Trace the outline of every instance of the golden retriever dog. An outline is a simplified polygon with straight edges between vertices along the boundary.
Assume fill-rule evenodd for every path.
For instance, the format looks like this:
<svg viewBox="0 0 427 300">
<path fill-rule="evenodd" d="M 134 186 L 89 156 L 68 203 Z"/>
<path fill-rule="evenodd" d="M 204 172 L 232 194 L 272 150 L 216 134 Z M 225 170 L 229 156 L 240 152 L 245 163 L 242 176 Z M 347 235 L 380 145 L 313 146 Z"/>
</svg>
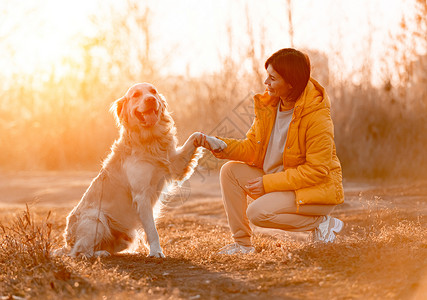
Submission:
<svg viewBox="0 0 427 300">
<path fill-rule="evenodd" d="M 192 174 L 202 153 L 201 145 L 219 152 L 227 146 L 219 139 L 197 132 L 193 133 L 181 147 L 177 147 L 176 128 L 173 120 L 167 109 L 167 103 L 163 96 L 159 94 L 154 86 L 148 83 L 140 83 L 132 86 L 123 97 L 113 103 L 111 110 L 115 116 L 121 134 L 111 147 L 111 152 L 106 159 L 98 176 L 94 179 L 78 204 L 68 215 L 64 236 L 66 245 L 56 254 L 67 254 L 73 257 L 80 256 L 90 257 L 95 256 L 106 256 L 127 249 L 138 237 L 137 230 L 144 229 L 146 239 L 149 245 L 149 257 L 164 257 L 155 223 L 153 208 L 167 185 L 179 181 L 183 182 Z"/>
</svg>

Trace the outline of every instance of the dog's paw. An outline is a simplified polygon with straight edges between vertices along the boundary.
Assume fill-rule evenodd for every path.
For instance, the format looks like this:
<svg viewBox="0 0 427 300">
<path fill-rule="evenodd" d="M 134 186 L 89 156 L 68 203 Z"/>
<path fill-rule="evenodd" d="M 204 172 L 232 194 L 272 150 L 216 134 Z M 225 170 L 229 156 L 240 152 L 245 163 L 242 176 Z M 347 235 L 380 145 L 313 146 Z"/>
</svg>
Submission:
<svg viewBox="0 0 427 300">
<path fill-rule="evenodd" d="M 75 255 L 70 254 L 71 257 L 78 258 L 83 260 L 87 260 L 99 257 L 107 257 L 112 255 L 107 251 L 103 250 L 99 250 L 101 251 L 96 251 L 92 253 L 88 252 L 84 253 L 79 253 Z"/>
<path fill-rule="evenodd" d="M 66 255 L 68 251 L 67 250 L 65 247 L 61 247 L 63 248 L 56 249 L 51 252 L 51 256 L 55 256 L 54 257 Z"/>
<path fill-rule="evenodd" d="M 162 251 L 157 251 L 159 252 L 154 252 L 149 254 L 148 257 L 164 258 L 165 258 L 165 256 Z"/>
<path fill-rule="evenodd" d="M 201 146 L 211 151 L 218 152 L 224 150 L 227 146 L 227 144 L 223 141 L 217 138 L 212 136 L 206 135 L 200 132 L 196 132 L 192 134 L 191 138 L 193 138 L 193 142 L 195 147 L 199 147 Z"/>
<path fill-rule="evenodd" d="M 206 140 L 209 145 L 211 150 L 216 152 L 224 150 L 227 146 L 227 144 L 223 141 L 215 137 L 206 135 Z"/>
<path fill-rule="evenodd" d="M 102 250 L 94 252 L 93 256 L 96 257 L 107 257 L 112 255 L 107 251 L 105 250 Z"/>
</svg>

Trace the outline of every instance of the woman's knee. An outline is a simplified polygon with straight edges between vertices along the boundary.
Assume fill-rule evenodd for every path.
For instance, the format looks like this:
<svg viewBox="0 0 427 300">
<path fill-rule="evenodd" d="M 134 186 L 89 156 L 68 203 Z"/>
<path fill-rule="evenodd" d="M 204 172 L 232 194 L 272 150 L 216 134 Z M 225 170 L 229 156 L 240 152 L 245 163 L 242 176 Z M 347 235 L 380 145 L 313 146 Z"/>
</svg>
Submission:
<svg viewBox="0 0 427 300">
<path fill-rule="evenodd" d="M 220 179 L 223 180 L 224 178 L 232 176 L 233 172 L 233 171 L 240 163 L 236 161 L 228 161 L 221 167 L 220 172 Z"/>
<path fill-rule="evenodd" d="M 251 223 L 257 226 L 263 227 L 262 226 L 262 222 L 267 218 L 268 212 L 267 212 L 263 209 L 254 203 L 256 203 L 256 201 L 253 201 L 248 207 L 246 211 L 247 216 Z"/>
</svg>

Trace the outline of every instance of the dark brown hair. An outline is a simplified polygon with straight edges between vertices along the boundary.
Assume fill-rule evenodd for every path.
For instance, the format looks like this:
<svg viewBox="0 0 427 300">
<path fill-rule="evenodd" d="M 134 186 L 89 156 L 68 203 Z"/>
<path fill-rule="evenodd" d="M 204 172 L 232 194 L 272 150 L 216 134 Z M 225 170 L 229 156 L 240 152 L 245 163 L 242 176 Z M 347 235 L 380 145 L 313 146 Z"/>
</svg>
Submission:
<svg viewBox="0 0 427 300">
<path fill-rule="evenodd" d="M 285 48 L 276 52 L 267 59 L 265 63 L 265 68 L 266 70 L 270 64 L 276 72 L 284 79 L 284 81 L 292 86 L 288 99 L 292 101 L 296 101 L 300 96 L 303 92 L 309 80 L 310 76 L 310 62 L 309 57 L 305 54 L 295 49 L 291 48 Z"/>
</svg>

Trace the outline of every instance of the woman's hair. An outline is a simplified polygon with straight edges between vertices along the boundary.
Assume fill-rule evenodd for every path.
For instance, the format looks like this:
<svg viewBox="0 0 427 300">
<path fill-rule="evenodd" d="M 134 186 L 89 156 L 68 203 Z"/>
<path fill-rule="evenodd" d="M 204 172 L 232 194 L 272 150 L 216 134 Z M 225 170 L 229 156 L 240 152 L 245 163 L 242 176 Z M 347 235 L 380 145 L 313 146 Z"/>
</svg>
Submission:
<svg viewBox="0 0 427 300">
<path fill-rule="evenodd" d="M 276 72 L 284 79 L 284 81 L 292 86 L 288 99 L 292 101 L 296 101 L 300 96 L 303 92 L 309 80 L 310 76 L 310 61 L 308 55 L 305 54 L 295 49 L 289 48 L 285 48 L 276 52 L 267 59 L 265 63 L 265 68 L 266 70 L 270 64 Z"/>
</svg>

